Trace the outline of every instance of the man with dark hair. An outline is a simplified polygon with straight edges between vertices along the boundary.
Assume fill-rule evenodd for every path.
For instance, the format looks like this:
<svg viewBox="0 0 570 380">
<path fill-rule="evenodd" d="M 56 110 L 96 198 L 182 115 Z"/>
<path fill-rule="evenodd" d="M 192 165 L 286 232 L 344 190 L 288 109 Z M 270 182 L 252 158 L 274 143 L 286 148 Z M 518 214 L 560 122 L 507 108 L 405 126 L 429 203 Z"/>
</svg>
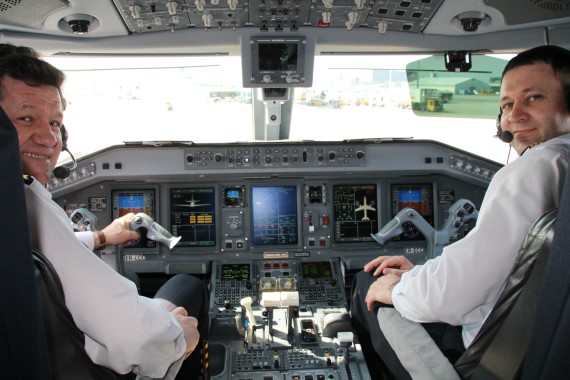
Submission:
<svg viewBox="0 0 570 380">
<path fill-rule="evenodd" d="M 49 85 L 57 86 L 60 94 L 63 111 L 66 107 L 66 103 L 65 99 L 61 93 L 60 87 L 65 79 L 64 73 L 58 70 L 57 72 L 40 67 L 23 67 L 27 61 L 18 58 L 18 56 L 27 56 L 35 58 L 41 58 L 40 53 L 33 49 L 28 47 L 9 44 L 0 44 L 0 58 L 15 55 L 9 60 L 17 66 L 4 67 L 5 74 L 12 78 L 27 82 L 34 87 Z M 101 231 L 82 231 L 75 234 L 88 248 L 92 250 L 101 248 L 107 245 L 111 246 L 125 243 L 128 245 L 130 242 L 139 238 L 138 232 L 129 230 L 129 221 L 135 214 L 129 214 L 115 220 Z M 26 151 L 28 145 L 33 144 L 31 141 L 24 141 L 22 134 L 20 137 L 20 144 L 22 163 L 24 174 L 33 176 L 45 185 L 51 176 L 57 160 L 61 151 L 56 154 L 52 155 L 51 163 L 52 164 L 40 170 L 45 170 L 45 172 L 37 172 L 41 169 L 32 163 Z M 4 91 L 2 86 L 0 86 L 0 101 L 4 96 Z M 32 75 L 28 75 L 30 69 L 38 71 Z M 0 76 L 5 75 L 0 72 Z"/>
<path fill-rule="evenodd" d="M 51 199 L 51 195 L 44 186 L 50 177 L 61 150 L 61 127 L 63 123 L 63 101 L 61 86 L 65 77 L 61 71 L 31 54 L 15 53 L 0 58 L 0 104 L 17 130 L 23 169 L 26 176 L 25 192 L 32 246 L 40 251 L 53 265 L 62 283 L 66 304 L 76 325 L 85 334 L 85 350 L 93 362 L 121 373 L 131 372 L 152 378 L 173 377 L 187 357 L 192 354 L 202 334 L 207 333 L 208 317 L 206 290 L 200 280 L 191 276 L 178 276 L 167 282 L 154 299 L 139 296 L 134 284 L 121 276 L 103 262 L 75 237 L 66 213 Z M 199 362 L 199 352 L 192 356 L 192 363 Z"/>
<path fill-rule="evenodd" d="M 421 265 L 414 265 L 403 256 L 381 256 L 366 264 L 363 271 L 357 274 L 351 308 L 353 322 L 363 342 L 369 346 L 365 351 L 369 365 L 381 361 L 396 378 L 410 378 L 380 330 L 377 318 L 378 303 L 393 305 L 402 316 L 410 320 L 423 323 L 426 330 L 452 362 L 470 345 L 494 306 L 517 257 L 519 249 L 533 222 L 545 212 L 558 206 L 567 170 L 570 151 L 570 51 L 554 46 L 543 46 L 520 53 L 509 62 L 503 72 L 500 96 L 500 128 L 512 135 L 511 145 L 521 157 L 503 168 L 492 179 L 482 203 L 476 227 L 463 239 L 444 248 L 442 255 Z M 454 326 L 461 326 L 461 333 Z"/>
</svg>

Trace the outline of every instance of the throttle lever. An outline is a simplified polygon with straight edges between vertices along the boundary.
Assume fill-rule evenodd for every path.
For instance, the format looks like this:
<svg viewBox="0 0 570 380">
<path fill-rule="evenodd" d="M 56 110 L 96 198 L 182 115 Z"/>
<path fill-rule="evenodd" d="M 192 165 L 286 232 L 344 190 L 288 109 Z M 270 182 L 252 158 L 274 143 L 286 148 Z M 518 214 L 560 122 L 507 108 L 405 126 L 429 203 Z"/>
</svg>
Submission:
<svg viewBox="0 0 570 380">
<path fill-rule="evenodd" d="M 148 215 L 144 213 L 138 213 L 133 217 L 129 223 L 129 228 L 134 231 L 138 231 L 142 228 L 146 228 L 147 232 L 146 237 L 151 240 L 157 241 L 166 245 L 171 249 L 175 247 L 178 242 L 180 241 L 181 237 L 175 237 L 168 231 L 163 227 L 157 223 Z"/>
</svg>

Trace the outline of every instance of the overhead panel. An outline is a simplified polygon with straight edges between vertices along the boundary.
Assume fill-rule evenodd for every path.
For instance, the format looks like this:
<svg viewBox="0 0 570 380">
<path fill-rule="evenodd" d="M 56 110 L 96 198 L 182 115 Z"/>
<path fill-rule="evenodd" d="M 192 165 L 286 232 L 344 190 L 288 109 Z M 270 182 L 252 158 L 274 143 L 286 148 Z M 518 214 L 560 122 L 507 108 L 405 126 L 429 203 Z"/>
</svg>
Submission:
<svg viewBox="0 0 570 380">
<path fill-rule="evenodd" d="M 356 28 L 376 28 L 383 32 L 387 30 L 415 32 L 422 32 L 444 0 L 312 0 L 262 0 L 258 1 L 240 0 L 195 0 L 191 1 L 139 0 L 113 0 L 129 30 L 133 33 L 143 33 L 192 28 L 219 29 L 250 27 L 259 28 L 260 31 L 295 31 L 302 27 L 341 28 L 349 30 Z"/>
</svg>

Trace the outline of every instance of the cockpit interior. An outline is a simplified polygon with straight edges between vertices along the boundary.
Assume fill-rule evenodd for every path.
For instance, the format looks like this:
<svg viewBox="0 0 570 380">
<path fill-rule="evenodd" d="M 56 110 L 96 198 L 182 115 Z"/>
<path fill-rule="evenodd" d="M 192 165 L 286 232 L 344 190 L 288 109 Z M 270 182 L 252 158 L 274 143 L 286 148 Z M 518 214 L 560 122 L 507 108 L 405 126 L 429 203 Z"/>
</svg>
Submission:
<svg viewBox="0 0 570 380">
<path fill-rule="evenodd" d="M 55 202 L 68 213 L 71 225 L 78 230 L 100 229 L 127 213 L 137 214 L 140 239 L 130 245 L 110 246 L 94 253 L 119 273 L 136 282 L 140 294 L 151 297 L 159 286 L 175 274 L 186 273 L 199 277 L 209 288 L 210 321 L 209 350 L 204 380 L 362 380 L 378 378 L 370 372 L 350 320 L 350 295 L 353 275 L 379 255 L 403 255 L 417 265 L 438 256 L 446 245 L 460 240 L 474 228 L 483 198 L 493 176 L 517 155 L 495 136 L 501 72 L 509 58 L 527 48 L 548 44 L 570 48 L 570 3 L 563 1 L 526 1 L 515 4 L 505 0 L 192 0 L 31 0 L 0 2 L 0 41 L 36 48 L 46 60 L 67 73 L 64 95 L 68 101 L 64 122 L 70 137 L 59 164 L 70 169 L 65 178 L 52 177 L 47 186 Z"/>
</svg>

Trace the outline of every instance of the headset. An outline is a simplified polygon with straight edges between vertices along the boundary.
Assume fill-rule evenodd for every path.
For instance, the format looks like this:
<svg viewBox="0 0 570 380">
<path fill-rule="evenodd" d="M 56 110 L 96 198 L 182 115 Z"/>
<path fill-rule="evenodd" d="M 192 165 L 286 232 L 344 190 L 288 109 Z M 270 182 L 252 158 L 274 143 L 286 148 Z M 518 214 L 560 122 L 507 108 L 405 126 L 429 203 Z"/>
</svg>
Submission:
<svg viewBox="0 0 570 380">
<path fill-rule="evenodd" d="M 499 113 L 496 120 L 496 125 L 497 131 L 496 136 L 502 141 L 506 143 L 510 143 L 513 139 L 514 138 L 513 134 L 509 131 L 506 131 L 502 130 L 501 125 L 502 109 L 499 108 Z"/>
<path fill-rule="evenodd" d="M 67 144 L 68 136 L 68 132 L 63 124 L 60 129 L 62 142 L 62 151 L 66 151 L 70 156 L 72 160 L 72 164 L 70 168 L 69 165 L 62 165 L 57 167 L 53 170 L 53 174 L 56 178 L 61 179 L 65 179 L 70 175 L 71 171 L 76 169 L 77 165 L 77 162 L 72 153 L 68 149 Z"/>
</svg>

